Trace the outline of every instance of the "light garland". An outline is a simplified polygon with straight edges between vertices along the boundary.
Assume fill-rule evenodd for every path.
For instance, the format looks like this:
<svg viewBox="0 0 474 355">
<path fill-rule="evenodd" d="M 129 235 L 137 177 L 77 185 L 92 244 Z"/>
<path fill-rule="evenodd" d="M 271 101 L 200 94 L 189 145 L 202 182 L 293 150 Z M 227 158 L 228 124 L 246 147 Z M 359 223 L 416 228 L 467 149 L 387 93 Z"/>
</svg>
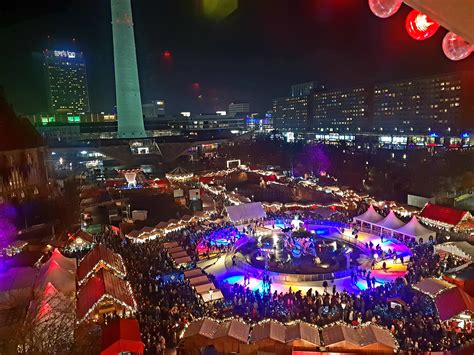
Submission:
<svg viewBox="0 0 474 355">
<path fill-rule="evenodd" d="M 131 313 L 133 314 L 136 310 L 137 306 L 135 299 L 132 292 L 130 295 L 131 296 L 133 305 L 131 306 L 120 300 L 106 293 L 104 293 L 89 309 L 83 317 L 77 321 L 78 325 L 84 322 L 85 320 L 89 318 L 89 317 L 102 302 L 107 301 L 115 302 L 117 303 L 126 309 Z M 131 292 L 131 288 L 128 284 L 129 288 L 129 291 Z"/>
<path fill-rule="evenodd" d="M 244 320 L 238 319 L 234 317 L 226 318 L 221 320 L 208 317 L 200 317 L 186 324 L 180 334 L 178 339 L 182 340 L 186 331 L 191 323 L 195 323 L 206 319 L 217 323 L 221 325 L 229 321 L 236 320 L 246 325 L 250 325 L 251 327 L 247 344 L 251 343 L 250 342 L 251 336 L 254 326 L 262 326 L 269 323 L 275 323 L 285 327 L 286 332 L 287 327 L 302 323 L 311 327 L 317 330 L 321 343 L 320 346 L 323 346 L 323 338 L 319 332 L 325 329 L 339 325 L 344 326 L 348 328 L 355 329 L 362 329 L 366 328 L 370 326 L 378 328 L 388 333 L 391 337 L 394 342 L 395 347 L 394 351 L 397 352 L 400 350 L 400 345 L 398 341 L 392 333 L 386 328 L 372 322 L 366 322 L 356 326 L 346 323 L 340 320 L 334 322 L 321 327 L 301 320 L 294 320 L 284 323 L 274 319 L 267 318 L 252 324 L 247 324 Z M 364 347 L 370 345 L 370 344 L 363 345 L 357 344 Z"/>
<path fill-rule="evenodd" d="M 102 259 L 101 258 L 95 265 L 84 277 L 83 279 L 78 281 L 79 286 L 83 285 L 84 284 L 94 275 L 102 268 L 107 269 L 105 270 L 111 271 L 117 276 L 122 279 L 124 279 L 126 275 L 126 272 L 122 272 L 115 267 L 106 262 Z M 125 265 L 123 264 L 123 260 L 121 260 L 121 264 L 125 271 Z M 121 258 L 120 254 L 115 254 L 117 255 Z"/>
</svg>

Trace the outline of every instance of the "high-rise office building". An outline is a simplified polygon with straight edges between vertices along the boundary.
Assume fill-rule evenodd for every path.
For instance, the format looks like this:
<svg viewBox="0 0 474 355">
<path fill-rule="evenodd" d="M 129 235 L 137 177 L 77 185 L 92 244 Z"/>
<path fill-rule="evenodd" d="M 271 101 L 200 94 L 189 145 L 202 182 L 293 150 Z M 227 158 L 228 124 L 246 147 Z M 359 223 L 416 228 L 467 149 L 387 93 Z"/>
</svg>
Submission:
<svg viewBox="0 0 474 355">
<path fill-rule="evenodd" d="M 114 59 L 116 95 L 118 126 L 117 134 L 119 138 L 140 138 L 146 136 L 145 132 L 140 91 L 133 24 L 131 4 L 131 0 L 111 0 Z"/>
<path fill-rule="evenodd" d="M 142 109 L 144 118 L 147 119 L 151 119 L 160 117 L 165 115 L 165 101 L 161 100 L 155 100 L 145 104 L 142 104 Z"/>
<path fill-rule="evenodd" d="M 312 92 L 318 90 L 323 90 L 325 89 L 324 85 L 323 85 L 316 81 L 312 81 L 303 83 L 297 84 L 295 84 L 291 86 L 291 96 L 293 97 L 306 96 L 310 94 Z"/>
<path fill-rule="evenodd" d="M 456 72 L 452 73 L 402 80 L 386 83 L 375 84 L 374 89 L 373 116 L 373 126 L 371 130 L 407 133 L 423 133 L 439 131 L 444 132 L 454 132 L 473 127 L 474 107 L 474 72 Z"/>
<path fill-rule="evenodd" d="M 365 130 L 369 122 L 369 113 L 371 90 L 365 87 L 357 87 L 355 88 L 313 92 L 309 98 L 309 110 L 308 114 L 309 128 L 314 130 L 328 132 L 355 132 Z"/>
<path fill-rule="evenodd" d="M 273 118 L 274 128 L 284 131 L 305 131 L 308 127 L 308 96 L 302 96 L 298 97 L 286 97 L 273 100 Z"/>
<path fill-rule="evenodd" d="M 250 113 L 250 104 L 248 103 L 230 103 L 228 107 L 228 109 L 227 114 L 234 117 L 239 114 L 246 114 Z"/>
<path fill-rule="evenodd" d="M 46 49 L 43 53 L 43 62 L 48 90 L 49 111 L 53 114 L 83 114 L 89 111 L 89 100 L 87 84 L 86 64 L 82 52 L 62 50 L 50 50 Z"/>
</svg>

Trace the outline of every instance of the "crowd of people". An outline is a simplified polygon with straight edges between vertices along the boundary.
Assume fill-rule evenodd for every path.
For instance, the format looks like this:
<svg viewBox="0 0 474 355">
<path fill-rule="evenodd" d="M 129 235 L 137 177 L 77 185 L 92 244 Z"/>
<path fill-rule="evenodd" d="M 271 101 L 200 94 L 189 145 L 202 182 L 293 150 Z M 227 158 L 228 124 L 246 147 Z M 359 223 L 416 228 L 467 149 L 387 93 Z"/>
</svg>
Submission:
<svg viewBox="0 0 474 355">
<path fill-rule="evenodd" d="M 156 240 L 141 244 L 126 243 L 117 238 L 104 238 L 104 242 L 122 255 L 128 271 L 127 278 L 130 282 L 138 304 L 137 318 L 139 322 L 147 353 L 160 353 L 166 348 L 177 346 L 180 333 L 191 320 L 204 316 L 222 318 L 233 316 L 252 322 L 270 318 L 285 322 L 299 319 L 321 326 L 342 320 L 355 325 L 371 322 L 387 327 L 397 339 L 403 351 L 441 351 L 455 348 L 472 340 L 470 331 L 455 331 L 439 319 L 432 299 L 414 290 L 412 286 L 423 278 L 440 276 L 446 265 L 433 250 L 433 244 L 411 244 L 412 255 L 408 263 L 408 270 L 405 276 L 393 282 L 371 287 L 357 294 L 337 289 L 334 284 L 326 282 L 323 292 L 310 289 L 306 293 L 290 290 L 285 293 L 275 291 L 265 292 L 250 289 L 247 285 L 220 283 L 209 275 L 225 296 L 224 300 L 205 304 L 184 279 L 180 268 L 174 265 L 163 246 L 164 241 L 177 241 L 197 263 L 200 258 L 198 247 L 213 233 L 223 228 L 231 234 L 236 231 L 232 224 L 217 225 L 210 223 L 204 228 L 197 224 L 191 224 L 184 230 L 168 234 L 165 240 Z M 285 215 L 276 213 L 268 218 L 289 218 Z M 393 308 L 393 300 L 398 300 L 399 305 Z M 210 250 L 214 246 L 205 244 Z M 250 224 L 246 230 L 253 229 Z"/>
</svg>

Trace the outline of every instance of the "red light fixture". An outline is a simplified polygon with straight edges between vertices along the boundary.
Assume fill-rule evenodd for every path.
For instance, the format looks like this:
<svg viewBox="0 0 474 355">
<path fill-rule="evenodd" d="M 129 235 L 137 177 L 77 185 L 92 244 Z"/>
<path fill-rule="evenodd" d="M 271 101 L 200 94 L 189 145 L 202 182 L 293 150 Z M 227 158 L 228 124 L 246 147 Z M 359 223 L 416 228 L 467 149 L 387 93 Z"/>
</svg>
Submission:
<svg viewBox="0 0 474 355">
<path fill-rule="evenodd" d="M 424 40 L 429 38 L 433 36 L 437 31 L 440 25 L 434 21 L 426 15 L 416 10 L 412 10 L 408 15 L 406 19 L 406 29 L 408 33 L 413 39 L 418 40 Z"/>
<path fill-rule="evenodd" d="M 163 58 L 168 59 L 170 59 L 172 56 L 171 52 L 167 50 L 165 50 L 162 54 Z"/>
<path fill-rule="evenodd" d="M 393 15 L 398 11 L 402 4 L 402 0 L 369 0 L 368 2 L 371 10 L 377 17 L 383 18 L 387 18 Z"/>
<path fill-rule="evenodd" d="M 443 52 L 450 60 L 454 61 L 458 61 L 467 58 L 474 50 L 474 46 L 467 42 L 461 37 L 452 32 L 448 32 L 445 36 L 442 43 Z"/>
</svg>

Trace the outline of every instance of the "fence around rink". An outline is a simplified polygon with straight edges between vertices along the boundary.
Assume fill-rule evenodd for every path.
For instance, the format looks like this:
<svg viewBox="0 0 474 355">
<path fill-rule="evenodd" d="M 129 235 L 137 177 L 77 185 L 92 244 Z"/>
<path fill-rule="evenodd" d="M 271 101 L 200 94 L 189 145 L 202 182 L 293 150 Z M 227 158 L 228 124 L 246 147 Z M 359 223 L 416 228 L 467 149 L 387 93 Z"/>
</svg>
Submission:
<svg viewBox="0 0 474 355">
<path fill-rule="evenodd" d="M 320 282 L 333 280 L 347 277 L 351 275 L 352 270 L 350 269 L 333 272 L 314 274 L 296 274 L 267 271 L 267 275 L 275 282 L 283 283 L 300 282 Z M 368 255 L 371 255 L 365 244 L 352 237 L 342 234 L 338 228 L 350 227 L 348 225 L 338 224 L 338 225 L 322 223 L 316 225 L 311 223 L 306 225 L 316 228 L 318 227 L 329 228 L 333 228 L 340 232 L 327 236 L 322 235 L 318 237 L 342 241 L 356 246 L 361 249 Z M 226 267 L 231 268 L 234 261 L 236 267 L 247 273 L 257 276 L 263 274 L 264 270 L 251 265 L 249 260 L 242 254 L 237 251 L 233 262 L 231 257 L 226 259 Z M 239 240 L 239 245 L 236 245 L 236 251 L 249 240 Z"/>
</svg>

